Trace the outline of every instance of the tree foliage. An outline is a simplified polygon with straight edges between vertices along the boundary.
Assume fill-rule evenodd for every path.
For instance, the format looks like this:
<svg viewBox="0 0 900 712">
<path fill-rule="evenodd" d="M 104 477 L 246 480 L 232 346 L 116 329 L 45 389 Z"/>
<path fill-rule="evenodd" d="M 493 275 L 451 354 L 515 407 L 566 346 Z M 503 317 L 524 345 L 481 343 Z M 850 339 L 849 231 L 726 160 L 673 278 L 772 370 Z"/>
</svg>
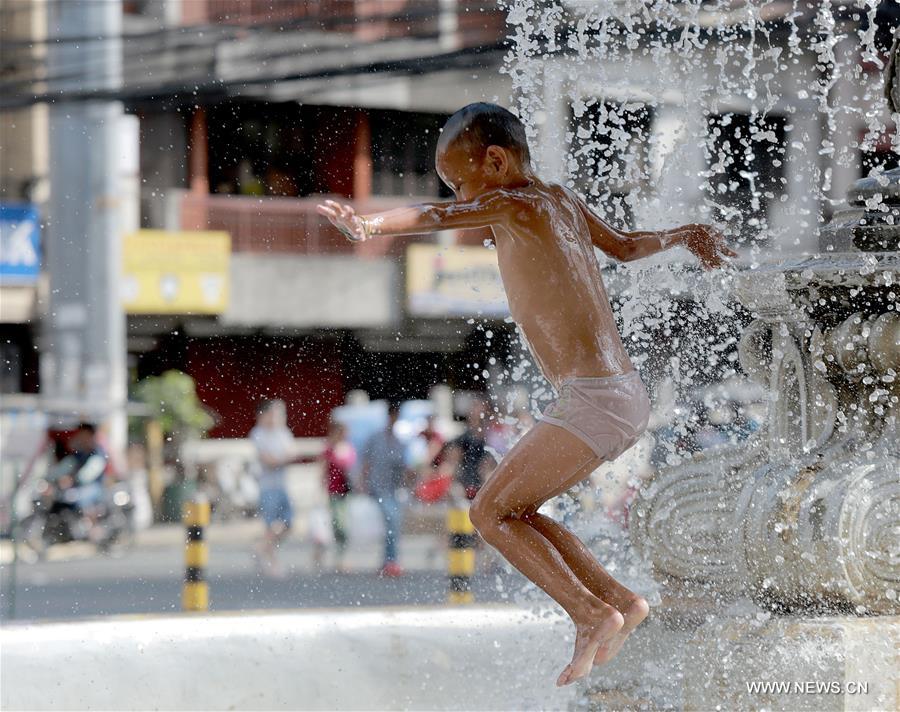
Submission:
<svg viewBox="0 0 900 712">
<path fill-rule="evenodd" d="M 158 376 L 148 377 L 137 384 L 135 391 L 137 398 L 148 406 L 155 417 L 159 419 L 163 429 L 168 434 L 177 433 L 183 436 L 198 436 L 204 434 L 215 422 L 213 417 L 204 407 L 197 396 L 194 378 L 178 370 L 169 370 Z"/>
</svg>

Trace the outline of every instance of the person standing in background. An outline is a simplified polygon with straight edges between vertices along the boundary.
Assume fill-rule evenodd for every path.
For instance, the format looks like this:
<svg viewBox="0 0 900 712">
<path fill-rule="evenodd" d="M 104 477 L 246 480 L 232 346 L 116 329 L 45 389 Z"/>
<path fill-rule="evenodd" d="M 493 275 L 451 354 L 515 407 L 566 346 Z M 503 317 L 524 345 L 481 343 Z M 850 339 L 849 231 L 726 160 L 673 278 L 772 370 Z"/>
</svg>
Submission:
<svg viewBox="0 0 900 712">
<path fill-rule="evenodd" d="M 385 524 L 385 544 L 383 565 L 380 572 L 382 576 L 399 576 L 404 573 L 398 562 L 398 549 L 399 539 L 402 529 L 403 499 L 400 495 L 406 474 L 404 447 L 394 433 L 394 428 L 399 415 L 399 405 L 392 402 L 389 406 L 386 428 L 371 435 L 364 449 L 362 461 L 362 489 L 375 498 L 381 510 Z"/>
<path fill-rule="evenodd" d="M 256 448 L 260 466 L 258 478 L 260 492 L 259 499 L 259 513 L 265 524 L 264 540 L 258 552 L 261 560 L 263 574 L 280 579 L 286 574 L 277 559 L 277 549 L 290 530 L 293 519 L 293 509 L 286 487 L 286 466 L 295 461 L 293 436 L 286 424 L 286 407 L 282 400 L 269 400 L 262 403 L 258 411 L 257 423 L 248 435 Z"/>
<path fill-rule="evenodd" d="M 324 464 L 324 477 L 328 498 L 331 523 L 336 549 L 336 569 L 342 572 L 346 570 L 344 558 L 347 542 L 347 535 L 345 525 L 347 496 L 351 491 L 350 478 L 349 474 L 356 462 L 357 456 L 355 449 L 347 438 L 347 429 L 345 425 L 333 421 L 330 426 L 325 448 L 320 457 Z"/>
<path fill-rule="evenodd" d="M 426 426 L 420 434 L 425 443 L 426 447 L 425 463 L 432 468 L 437 468 L 440 464 L 443 448 L 445 442 L 444 438 L 438 430 L 436 426 L 436 415 L 429 415 L 426 422 Z"/>
<path fill-rule="evenodd" d="M 474 399 L 470 407 L 466 423 L 466 430 L 453 441 L 452 445 L 458 449 L 461 455 L 459 466 L 457 472 L 457 479 L 464 488 L 467 499 L 473 500 L 483 483 L 479 466 L 486 453 L 485 428 L 485 423 L 487 404 L 483 398 L 479 396 Z"/>
</svg>

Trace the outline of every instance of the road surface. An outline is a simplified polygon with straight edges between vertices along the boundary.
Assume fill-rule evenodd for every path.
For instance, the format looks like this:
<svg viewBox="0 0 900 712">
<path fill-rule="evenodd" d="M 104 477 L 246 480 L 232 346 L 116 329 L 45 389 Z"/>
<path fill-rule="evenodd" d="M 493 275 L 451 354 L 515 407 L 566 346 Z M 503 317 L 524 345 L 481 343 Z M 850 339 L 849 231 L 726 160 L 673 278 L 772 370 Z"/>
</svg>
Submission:
<svg viewBox="0 0 900 712">
<path fill-rule="evenodd" d="M 260 526 L 252 520 L 212 525 L 208 530 L 210 557 L 207 573 L 212 611 L 389 605 L 443 604 L 447 593 L 445 554 L 440 536 L 419 534 L 406 536 L 401 542 L 401 562 L 407 574 L 391 580 L 376 575 L 380 552 L 379 544 L 356 545 L 348 556 L 349 573 L 337 573 L 327 564 L 320 569 L 313 566 L 311 546 L 298 538 L 287 540 L 281 554 L 288 575 L 282 580 L 273 580 L 259 575 L 253 553 Z M 80 542 L 52 548 L 47 561 L 12 563 L 12 547 L 7 540 L 0 545 L 0 571 L 3 620 L 73 619 L 114 614 L 166 613 L 180 610 L 180 595 L 184 569 L 183 530 L 179 525 L 165 525 L 141 533 L 134 548 L 120 558 L 97 555 L 93 548 Z M 472 580 L 477 602 L 519 601 L 525 582 L 521 576 L 496 562 L 491 566 L 486 553 L 481 555 L 481 570 Z"/>
</svg>

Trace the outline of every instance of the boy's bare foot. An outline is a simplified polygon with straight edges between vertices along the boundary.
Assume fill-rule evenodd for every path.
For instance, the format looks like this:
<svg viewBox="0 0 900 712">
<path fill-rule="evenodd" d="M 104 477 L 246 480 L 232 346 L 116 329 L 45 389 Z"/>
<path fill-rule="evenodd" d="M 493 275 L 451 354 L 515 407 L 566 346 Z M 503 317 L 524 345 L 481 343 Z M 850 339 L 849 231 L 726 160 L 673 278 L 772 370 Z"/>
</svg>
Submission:
<svg viewBox="0 0 900 712">
<path fill-rule="evenodd" d="M 594 665 L 607 663 L 619 652 L 624 642 L 631 632 L 645 619 L 649 612 L 649 605 L 643 597 L 636 597 L 623 613 L 624 619 L 624 624 L 620 630 L 607 641 L 599 647 L 594 659 Z"/>
<path fill-rule="evenodd" d="M 616 609 L 610 606 L 605 606 L 592 617 L 589 623 L 576 623 L 576 633 L 575 648 L 572 660 L 561 673 L 557 681 L 557 686 L 563 686 L 587 675 L 591 670 L 594 658 L 599 648 L 622 628 L 624 624 L 624 618 Z"/>
</svg>

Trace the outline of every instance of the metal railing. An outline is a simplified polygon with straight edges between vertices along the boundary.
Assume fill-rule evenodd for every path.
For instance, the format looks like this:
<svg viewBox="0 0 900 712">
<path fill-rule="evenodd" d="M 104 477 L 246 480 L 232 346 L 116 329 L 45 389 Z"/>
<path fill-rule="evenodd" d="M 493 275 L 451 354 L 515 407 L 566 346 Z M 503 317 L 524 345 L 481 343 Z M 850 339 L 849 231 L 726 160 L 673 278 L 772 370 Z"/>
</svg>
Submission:
<svg viewBox="0 0 900 712">
<path fill-rule="evenodd" d="M 224 22 L 233 24 L 244 23 L 249 24 L 290 19 L 354 18 L 356 0 L 305 0 L 301 2 L 290 2 L 266 0 L 206 0 L 206 18 L 212 22 Z"/>
<path fill-rule="evenodd" d="M 489 0 L 307 0 L 298 3 L 284 0 L 194 0 L 189 22 L 207 22 L 246 26 L 288 22 L 293 29 L 321 30 L 352 33 L 370 40 L 382 38 L 434 35 L 449 39 L 448 35 L 453 35 L 455 44 L 466 46 L 498 41 L 506 32 L 505 20 L 506 14 L 502 7 Z"/>
<path fill-rule="evenodd" d="M 422 236 L 384 237 L 364 243 L 351 243 L 323 217 L 316 212 L 316 205 L 328 198 L 350 202 L 361 212 L 375 212 L 402 206 L 414 202 L 435 200 L 427 197 L 378 197 L 363 201 L 346 201 L 344 197 L 323 195 L 305 198 L 266 197 L 189 193 L 184 194 L 181 205 L 181 228 L 188 230 L 220 230 L 230 233 L 233 252 L 289 253 L 298 254 L 354 254 L 371 257 L 400 254 L 407 243 L 427 241 Z"/>
</svg>

